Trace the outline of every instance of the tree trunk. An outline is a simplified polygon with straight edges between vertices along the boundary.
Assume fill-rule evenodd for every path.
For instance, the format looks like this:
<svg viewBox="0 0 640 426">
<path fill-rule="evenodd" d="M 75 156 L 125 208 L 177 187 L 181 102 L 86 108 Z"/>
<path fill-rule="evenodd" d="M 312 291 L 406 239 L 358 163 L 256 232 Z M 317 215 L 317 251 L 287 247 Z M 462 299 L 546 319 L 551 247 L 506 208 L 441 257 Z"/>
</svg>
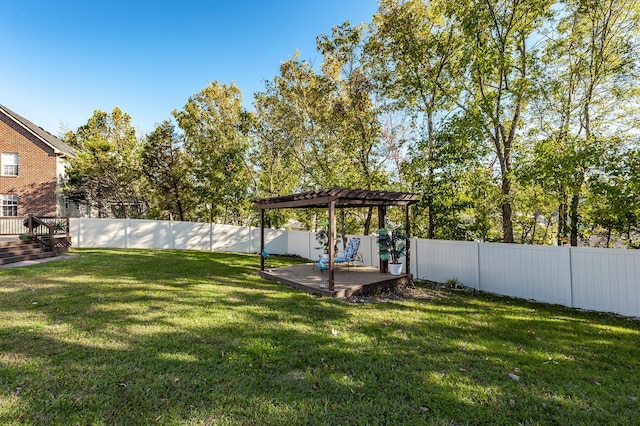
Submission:
<svg viewBox="0 0 640 426">
<path fill-rule="evenodd" d="M 184 221 L 185 217 L 184 213 L 184 209 L 182 203 L 180 195 L 180 191 L 176 182 L 173 182 L 173 189 L 174 195 L 176 199 L 176 206 L 178 210 L 180 221 Z"/>
<path fill-rule="evenodd" d="M 558 246 L 562 246 L 566 243 L 567 233 L 567 198 L 565 194 L 561 192 L 559 205 L 558 210 L 558 225 L 557 242 Z"/>
<path fill-rule="evenodd" d="M 514 238 L 513 231 L 511 198 L 510 192 L 511 186 L 511 182 L 510 178 L 503 173 L 502 184 L 502 191 L 503 195 L 502 210 L 503 238 L 504 243 L 514 243 Z"/>
<path fill-rule="evenodd" d="M 579 216 L 578 211 L 580 196 L 579 194 L 574 194 L 571 199 L 570 216 L 571 223 L 570 234 L 570 245 L 574 247 L 578 246 L 578 226 Z"/>
<path fill-rule="evenodd" d="M 427 203 L 428 223 L 428 239 L 435 239 L 435 220 L 434 216 L 433 195 L 432 196 L 434 185 L 433 183 L 434 179 L 434 173 L 433 168 L 430 160 L 429 165 L 429 170 L 428 174 L 429 178 L 429 185 L 427 186 L 429 193 L 426 198 Z"/>
<path fill-rule="evenodd" d="M 546 238 L 548 234 L 552 222 L 552 218 L 550 216 L 549 218 L 545 218 L 545 230 L 542 239 L 542 243 L 543 245 L 546 241 Z"/>
<path fill-rule="evenodd" d="M 365 219 L 364 226 L 364 235 L 369 235 L 370 233 L 370 229 L 372 217 L 373 207 L 368 207 L 367 212 Z"/>
<path fill-rule="evenodd" d="M 430 239 L 435 239 L 435 222 L 433 210 L 432 202 L 433 201 L 429 200 L 428 211 L 428 234 L 427 238 Z"/>
<path fill-rule="evenodd" d="M 533 214 L 532 223 L 532 227 L 531 244 L 535 244 L 535 239 L 537 228 L 537 220 L 538 212 L 537 212 Z"/>
</svg>

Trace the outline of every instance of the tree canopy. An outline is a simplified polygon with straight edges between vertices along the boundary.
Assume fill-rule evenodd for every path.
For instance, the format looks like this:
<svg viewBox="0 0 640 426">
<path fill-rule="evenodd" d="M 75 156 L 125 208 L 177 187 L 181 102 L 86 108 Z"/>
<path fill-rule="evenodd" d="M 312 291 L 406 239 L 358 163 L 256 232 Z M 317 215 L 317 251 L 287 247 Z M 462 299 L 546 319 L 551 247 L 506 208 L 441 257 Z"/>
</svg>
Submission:
<svg viewBox="0 0 640 426">
<path fill-rule="evenodd" d="M 639 93 L 640 7 L 636 0 L 380 0 L 377 11 L 369 23 L 340 23 L 316 40 L 322 63 L 311 63 L 296 53 L 280 65 L 279 74 L 264 82 L 264 88 L 253 95 L 253 109 L 245 110 L 241 89 L 234 84 L 209 83 L 147 135 L 136 136 L 128 115 L 116 107 L 110 114 L 97 110 L 85 125 L 64 137 L 81 152 L 72 162 L 65 192 L 98 216 L 154 217 L 250 224 L 257 222 L 252 199 L 330 187 L 414 191 L 422 197 L 412 210 L 413 234 L 430 238 L 526 243 L 640 247 L 639 165 L 640 127 Z M 311 210 L 267 212 L 268 226 L 316 229 L 327 212 Z M 344 212 L 345 231 L 371 233 L 371 210 Z"/>
</svg>

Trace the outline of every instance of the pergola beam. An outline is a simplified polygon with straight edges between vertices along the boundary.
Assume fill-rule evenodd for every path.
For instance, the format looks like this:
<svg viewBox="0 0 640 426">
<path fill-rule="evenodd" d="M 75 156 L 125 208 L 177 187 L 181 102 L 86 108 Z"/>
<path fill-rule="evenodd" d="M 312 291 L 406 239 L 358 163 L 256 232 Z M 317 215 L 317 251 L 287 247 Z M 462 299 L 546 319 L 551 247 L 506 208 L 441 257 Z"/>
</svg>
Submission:
<svg viewBox="0 0 640 426">
<path fill-rule="evenodd" d="M 389 206 L 404 206 L 416 203 L 419 199 L 417 194 L 412 193 L 381 191 L 358 190 L 352 189 L 333 188 L 283 196 L 256 200 L 256 206 L 260 209 L 303 208 L 325 208 L 329 202 L 336 201 L 336 207 L 366 207 Z"/>
</svg>

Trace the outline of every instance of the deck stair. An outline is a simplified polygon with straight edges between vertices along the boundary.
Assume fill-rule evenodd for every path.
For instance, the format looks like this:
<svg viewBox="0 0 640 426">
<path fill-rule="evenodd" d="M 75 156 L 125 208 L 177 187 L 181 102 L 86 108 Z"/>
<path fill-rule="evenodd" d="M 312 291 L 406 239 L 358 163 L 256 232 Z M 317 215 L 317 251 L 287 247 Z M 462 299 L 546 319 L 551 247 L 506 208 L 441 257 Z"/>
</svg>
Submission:
<svg viewBox="0 0 640 426">
<path fill-rule="evenodd" d="M 0 265 L 14 263 L 28 260 L 32 260 L 52 257 L 56 256 L 55 251 L 49 251 L 45 248 L 40 247 L 38 244 L 32 241 L 25 241 L 18 240 L 14 241 L 10 241 L 0 242 Z"/>
</svg>

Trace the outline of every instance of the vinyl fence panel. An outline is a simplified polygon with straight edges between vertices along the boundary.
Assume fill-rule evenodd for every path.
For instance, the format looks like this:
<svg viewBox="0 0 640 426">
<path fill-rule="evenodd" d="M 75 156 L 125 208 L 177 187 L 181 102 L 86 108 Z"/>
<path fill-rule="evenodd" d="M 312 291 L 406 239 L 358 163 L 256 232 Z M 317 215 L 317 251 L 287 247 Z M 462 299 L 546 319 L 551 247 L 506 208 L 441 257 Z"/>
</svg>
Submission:
<svg viewBox="0 0 640 426">
<path fill-rule="evenodd" d="M 168 249 L 173 248 L 173 234 L 172 229 L 173 223 L 169 221 L 137 220 L 129 220 L 127 233 L 128 243 L 128 248 L 147 248 L 151 247 L 155 249 Z"/>
<path fill-rule="evenodd" d="M 288 254 L 297 255 L 303 258 L 312 259 L 311 254 L 312 251 L 317 244 L 315 241 L 315 235 L 309 232 L 303 231 L 287 231 L 287 248 Z"/>
<path fill-rule="evenodd" d="M 127 248 L 127 237 L 128 219 L 94 219 L 84 218 L 74 219 L 70 219 L 70 224 L 72 239 L 72 245 L 76 247 L 97 248 Z"/>
<path fill-rule="evenodd" d="M 572 248 L 571 260 L 573 281 L 573 303 L 574 307 L 640 317 L 640 252 L 634 250 L 612 249 Z"/>
<path fill-rule="evenodd" d="M 283 230 L 269 229 L 265 229 L 264 238 L 265 236 L 265 248 L 269 253 L 280 254 L 289 254 L 287 231 Z M 259 228 L 253 228 L 256 231 L 254 240 L 256 244 L 256 248 L 250 252 L 258 252 L 260 243 Z"/>
<path fill-rule="evenodd" d="M 466 286 L 478 289 L 478 248 L 476 242 L 449 241 L 418 239 L 412 249 L 412 256 L 416 258 L 416 265 L 413 272 L 417 279 L 425 279 L 438 282 L 443 282 L 454 278 Z"/>
<path fill-rule="evenodd" d="M 212 224 L 212 236 L 211 251 L 217 251 L 240 252 L 249 252 L 252 246 L 251 241 L 252 234 L 250 227 L 242 227 L 230 225 L 218 224 Z"/>
<path fill-rule="evenodd" d="M 377 240 L 375 236 L 358 236 L 361 240 L 360 246 L 358 252 L 362 255 L 365 266 L 379 267 L 379 258 Z"/>
<path fill-rule="evenodd" d="M 172 228 L 173 234 L 173 248 L 183 250 L 195 250 L 208 251 L 211 247 L 211 239 L 212 225 L 208 223 L 178 222 L 173 222 Z"/>
<path fill-rule="evenodd" d="M 480 290 L 509 296 L 571 306 L 571 282 L 570 249 L 566 247 L 557 247 L 488 243 L 481 243 L 479 246 Z"/>
</svg>

